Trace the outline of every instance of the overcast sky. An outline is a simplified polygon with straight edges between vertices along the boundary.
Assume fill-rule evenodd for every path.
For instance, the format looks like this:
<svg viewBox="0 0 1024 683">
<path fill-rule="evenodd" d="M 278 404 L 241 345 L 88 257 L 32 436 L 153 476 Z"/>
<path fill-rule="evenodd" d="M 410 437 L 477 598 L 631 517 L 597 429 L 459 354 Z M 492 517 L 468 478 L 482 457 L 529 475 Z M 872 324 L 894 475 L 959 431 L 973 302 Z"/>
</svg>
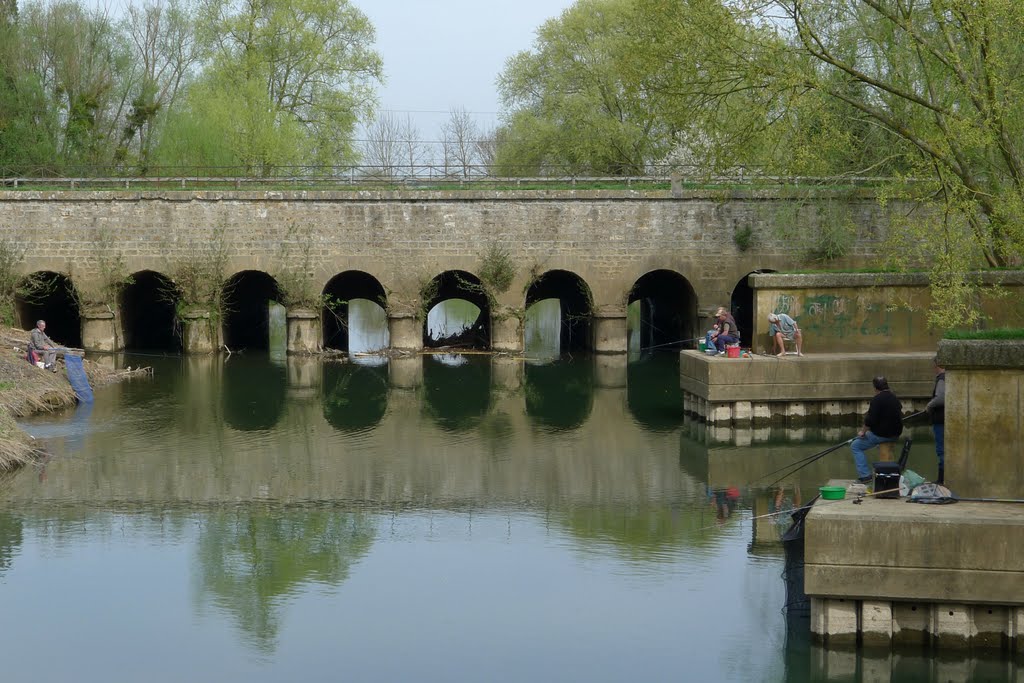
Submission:
<svg viewBox="0 0 1024 683">
<path fill-rule="evenodd" d="M 452 107 L 465 107 L 483 129 L 496 124 L 499 107 L 495 81 L 508 58 L 518 52 L 532 47 L 536 29 L 546 20 L 557 16 L 572 4 L 572 0 L 352 0 L 371 20 L 377 32 L 376 46 L 384 61 L 386 82 L 379 92 L 381 109 L 394 111 L 400 117 L 409 111 L 425 139 L 437 139 L 437 131 Z"/>
</svg>

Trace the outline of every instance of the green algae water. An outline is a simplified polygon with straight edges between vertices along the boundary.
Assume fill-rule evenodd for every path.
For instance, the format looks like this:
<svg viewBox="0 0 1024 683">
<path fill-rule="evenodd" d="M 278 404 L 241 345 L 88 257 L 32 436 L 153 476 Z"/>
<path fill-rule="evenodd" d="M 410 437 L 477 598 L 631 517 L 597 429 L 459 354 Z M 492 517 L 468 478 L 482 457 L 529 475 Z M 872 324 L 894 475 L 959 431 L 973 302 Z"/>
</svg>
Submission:
<svg viewBox="0 0 1024 683">
<path fill-rule="evenodd" d="M 1009 655 L 962 656 L 825 650 L 809 643 L 806 614 L 795 607 L 779 537 L 787 515 L 831 476 L 848 476 L 853 466 L 845 449 L 767 488 L 771 471 L 850 436 L 841 430 L 708 430 L 682 419 L 676 354 L 576 358 L 546 362 L 500 357 L 444 355 L 348 362 L 301 358 L 117 358 L 121 366 L 151 365 L 155 376 L 97 390 L 95 404 L 22 423 L 50 453 L 46 461 L 0 479 L 0 657 L 6 681 L 275 681 L 288 680 L 421 681 L 619 681 L 1020 680 L 1022 666 Z"/>
</svg>

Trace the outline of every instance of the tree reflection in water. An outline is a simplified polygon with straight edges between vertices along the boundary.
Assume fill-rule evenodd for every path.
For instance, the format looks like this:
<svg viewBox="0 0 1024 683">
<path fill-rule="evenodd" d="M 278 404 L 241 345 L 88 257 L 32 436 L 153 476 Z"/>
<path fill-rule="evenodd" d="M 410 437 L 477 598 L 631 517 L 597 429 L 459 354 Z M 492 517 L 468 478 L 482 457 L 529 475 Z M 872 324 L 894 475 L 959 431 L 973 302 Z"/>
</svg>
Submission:
<svg viewBox="0 0 1024 683">
<path fill-rule="evenodd" d="M 13 559 L 19 553 L 23 540 L 23 527 L 21 517 L 5 513 L 0 513 L 0 574 L 10 568 Z"/>
<path fill-rule="evenodd" d="M 324 364 L 323 377 L 323 414 L 328 423 L 336 429 L 345 432 L 354 432 L 370 430 L 378 424 L 386 412 L 389 392 L 387 364 L 373 365 L 350 363 L 331 363 Z"/>
<path fill-rule="evenodd" d="M 444 355 L 424 357 L 423 376 L 424 399 L 422 408 L 441 428 L 450 431 L 463 431 L 475 427 L 490 408 L 491 398 L 491 362 L 489 356 Z"/>
<path fill-rule="evenodd" d="M 239 628 L 253 647 L 267 654 L 274 650 L 280 623 L 279 612 L 288 598 L 310 583 L 338 585 L 348 578 L 350 567 L 369 551 L 375 536 L 374 524 L 366 515 L 327 510 L 290 510 L 249 507 L 240 509 L 214 511 L 205 518 L 198 545 L 198 600 L 200 605 L 210 602 L 223 612 L 233 616 Z"/>
</svg>

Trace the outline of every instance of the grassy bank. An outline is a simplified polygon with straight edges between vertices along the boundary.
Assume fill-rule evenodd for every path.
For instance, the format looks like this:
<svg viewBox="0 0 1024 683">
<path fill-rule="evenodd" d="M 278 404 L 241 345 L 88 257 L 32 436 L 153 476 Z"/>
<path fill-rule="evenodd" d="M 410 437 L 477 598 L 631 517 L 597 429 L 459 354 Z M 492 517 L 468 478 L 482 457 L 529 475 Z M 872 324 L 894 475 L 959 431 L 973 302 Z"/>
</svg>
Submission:
<svg viewBox="0 0 1024 683">
<path fill-rule="evenodd" d="M 25 360 L 25 351 L 29 336 L 28 332 L 12 328 L 0 328 L 0 471 L 15 468 L 32 461 L 41 454 L 33 444 L 32 439 L 15 425 L 14 418 L 73 406 L 76 401 L 75 395 L 67 380 L 62 360 L 58 359 L 59 371 L 55 373 L 38 368 Z M 83 361 L 90 382 L 94 387 L 109 383 L 118 374 L 104 369 L 89 361 Z"/>
</svg>

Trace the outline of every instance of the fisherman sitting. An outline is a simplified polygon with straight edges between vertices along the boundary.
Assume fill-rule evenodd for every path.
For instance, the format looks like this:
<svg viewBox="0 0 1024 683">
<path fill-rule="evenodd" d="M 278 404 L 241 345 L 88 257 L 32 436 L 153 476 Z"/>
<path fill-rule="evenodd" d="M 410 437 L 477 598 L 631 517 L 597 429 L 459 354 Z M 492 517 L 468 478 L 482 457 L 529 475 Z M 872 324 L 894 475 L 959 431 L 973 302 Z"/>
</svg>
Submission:
<svg viewBox="0 0 1024 683">
<path fill-rule="evenodd" d="M 795 342 L 796 354 L 802 357 L 802 333 L 795 320 L 785 313 L 778 314 L 770 312 L 768 319 L 770 326 L 769 334 L 773 342 L 773 353 L 778 349 L 777 357 L 785 355 L 785 341 Z"/>
<path fill-rule="evenodd" d="M 55 373 L 57 372 L 56 357 L 58 351 L 64 350 L 63 347 L 58 347 L 54 341 L 48 337 L 45 333 L 46 324 L 44 320 L 38 320 L 35 327 L 31 332 L 29 346 L 30 358 L 33 352 L 37 356 L 42 356 L 44 365 L 44 369 L 48 369 Z"/>
</svg>

